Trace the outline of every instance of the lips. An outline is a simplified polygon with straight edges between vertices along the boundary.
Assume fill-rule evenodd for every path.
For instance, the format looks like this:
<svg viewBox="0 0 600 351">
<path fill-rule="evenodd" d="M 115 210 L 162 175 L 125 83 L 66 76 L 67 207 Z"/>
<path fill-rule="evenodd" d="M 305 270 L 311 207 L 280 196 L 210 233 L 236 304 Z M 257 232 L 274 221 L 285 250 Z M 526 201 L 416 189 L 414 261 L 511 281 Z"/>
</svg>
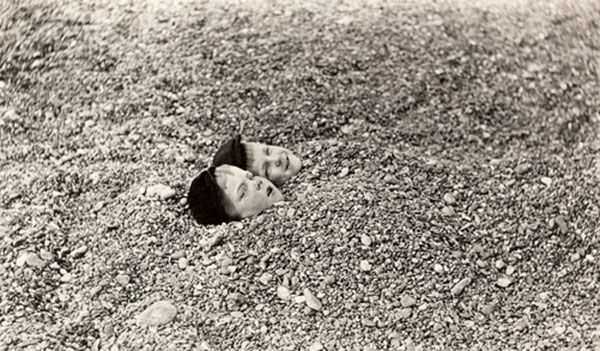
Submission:
<svg viewBox="0 0 600 351">
<path fill-rule="evenodd" d="M 285 170 L 288 170 L 290 162 L 289 158 L 287 154 L 285 154 L 286 160 L 286 165 Z"/>
</svg>

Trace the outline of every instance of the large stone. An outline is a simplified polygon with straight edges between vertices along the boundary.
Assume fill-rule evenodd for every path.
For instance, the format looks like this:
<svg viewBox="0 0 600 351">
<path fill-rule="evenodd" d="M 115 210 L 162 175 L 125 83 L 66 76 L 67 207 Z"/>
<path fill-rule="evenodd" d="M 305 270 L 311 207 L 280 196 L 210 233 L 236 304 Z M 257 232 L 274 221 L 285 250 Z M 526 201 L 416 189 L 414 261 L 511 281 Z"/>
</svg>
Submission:
<svg viewBox="0 0 600 351">
<path fill-rule="evenodd" d="M 471 282 L 471 278 L 468 277 L 463 279 L 454 286 L 451 290 L 452 295 L 457 296 L 461 294 L 465 287 L 466 288 Z"/>
<path fill-rule="evenodd" d="M 151 197 L 158 197 L 162 200 L 166 200 L 175 196 L 176 192 L 171 188 L 162 184 L 158 184 L 150 186 L 146 189 L 146 196 Z"/>
<path fill-rule="evenodd" d="M 175 317 L 177 313 L 176 307 L 172 305 L 169 301 L 164 300 L 156 302 L 150 306 L 140 314 L 137 318 L 138 324 L 144 326 L 158 326 L 166 324 L 172 321 Z"/>
<path fill-rule="evenodd" d="M 320 300 L 315 296 L 312 293 L 307 287 L 305 290 L 304 288 L 304 294 L 306 305 L 310 308 L 317 311 L 321 310 L 322 306 L 322 304 Z"/>
</svg>

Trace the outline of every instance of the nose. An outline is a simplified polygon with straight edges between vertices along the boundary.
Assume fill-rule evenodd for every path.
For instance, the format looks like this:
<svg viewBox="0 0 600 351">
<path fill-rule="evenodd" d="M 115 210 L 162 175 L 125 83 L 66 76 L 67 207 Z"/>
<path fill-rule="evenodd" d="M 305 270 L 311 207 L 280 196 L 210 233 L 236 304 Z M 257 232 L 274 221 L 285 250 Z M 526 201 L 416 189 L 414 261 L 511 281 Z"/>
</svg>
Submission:
<svg viewBox="0 0 600 351">
<path fill-rule="evenodd" d="M 276 167 L 280 167 L 285 164 L 285 154 L 283 153 L 281 153 L 274 162 Z"/>
<path fill-rule="evenodd" d="M 261 190 L 262 186 L 262 181 L 259 179 L 258 178 L 255 182 L 255 185 L 257 190 Z"/>
</svg>

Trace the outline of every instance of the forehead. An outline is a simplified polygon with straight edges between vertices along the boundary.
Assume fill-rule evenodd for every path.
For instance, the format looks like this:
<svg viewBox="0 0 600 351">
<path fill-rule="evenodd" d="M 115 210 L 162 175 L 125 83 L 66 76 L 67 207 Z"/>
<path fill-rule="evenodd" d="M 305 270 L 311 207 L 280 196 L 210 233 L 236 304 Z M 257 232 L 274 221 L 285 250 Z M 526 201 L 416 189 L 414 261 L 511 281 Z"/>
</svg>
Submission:
<svg viewBox="0 0 600 351">
<path fill-rule="evenodd" d="M 252 146 L 255 151 L 260 151 L 267 147 L 276 151 L 283 151 L 290 152 L 289 150 L 283 147 L 265 144 L 252 142 L 246 144 Z"/>
<path fill-rule="evenodd" d="M 244 174 L 245 172 L 237 167 L 229 165 L 222 165 L 216 168 L 215 173 L 219 186 L 225 189 L 236 188 L 239 183 L 244 179 Z"/>
</svg>

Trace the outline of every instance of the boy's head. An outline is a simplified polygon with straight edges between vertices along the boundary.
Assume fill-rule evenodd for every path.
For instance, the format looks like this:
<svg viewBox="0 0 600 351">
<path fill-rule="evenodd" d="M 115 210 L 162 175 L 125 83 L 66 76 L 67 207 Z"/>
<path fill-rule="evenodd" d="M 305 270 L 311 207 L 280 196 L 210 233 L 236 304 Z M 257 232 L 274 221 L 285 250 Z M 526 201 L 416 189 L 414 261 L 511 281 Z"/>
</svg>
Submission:
<svg viewBox="0 0 600 351">
<path fill-rule="evenodd" d="M 229 165 L 224 165 L 217 167 L 211 167 L 201 172 L 192 182 L 188 196 L 188 203 L 193 216 L 199 224 L 218 224 L 252 216 L 257 214 L 270 207 L 275 203 L 284 200 L 281 192 L 268 180 L 252 174 L 237 167 Z"/>
<path fill-rule="evenodd" d="M 230 164 L 249 171 L 254 174 L 268 179 L 275 184 L 279 186 L 286 182 L 291 177 L 298 173 L 301 168 L 301 160 L 286 148 L 257 143 L 245 142 L 240 141 L 242 136 L 238 135 L 221 146 L 217 152 L 213 160 L 213 166 L 217 166 L 225 164 Z"/>
</svg>

